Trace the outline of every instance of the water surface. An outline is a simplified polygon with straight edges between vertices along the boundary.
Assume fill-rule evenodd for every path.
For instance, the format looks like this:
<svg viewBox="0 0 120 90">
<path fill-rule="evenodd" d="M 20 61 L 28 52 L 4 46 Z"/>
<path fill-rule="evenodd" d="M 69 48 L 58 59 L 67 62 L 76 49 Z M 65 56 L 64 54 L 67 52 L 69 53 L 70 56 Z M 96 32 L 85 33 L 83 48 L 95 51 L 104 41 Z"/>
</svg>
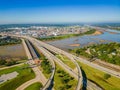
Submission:
<svg viewBox="0 0 120 90">
<path fill-rule="evenodd" d="M 120 31 L 108 29 L 108 30 L 103 33 L 105 34 L 97 35 L 92 36 L 94 35 L 87 35 L 76 37 L 74 37 L 66 39 L 61 40 L 51 41 L 47 42 L 47 43 L 62 49 L 64 49 L 64 50 L 77 48 L 87 46 L 93 44 L 107 43 L 112 42 L 120 42 Z M 71 44 L 75 44 L 76 43 L 81 45 L 78 47 L 74 46 L 70 46 Z M 109 32 L 114 32 L 117 34 L 113 34 Z"/>
<path fill-rule="evenodd" d="M 18 44 L 16 45 L 12 45 L 0 46 L 0 57 L 25 57 L 25 53 L 24 48 L 22 44 Z"/>
</svg>

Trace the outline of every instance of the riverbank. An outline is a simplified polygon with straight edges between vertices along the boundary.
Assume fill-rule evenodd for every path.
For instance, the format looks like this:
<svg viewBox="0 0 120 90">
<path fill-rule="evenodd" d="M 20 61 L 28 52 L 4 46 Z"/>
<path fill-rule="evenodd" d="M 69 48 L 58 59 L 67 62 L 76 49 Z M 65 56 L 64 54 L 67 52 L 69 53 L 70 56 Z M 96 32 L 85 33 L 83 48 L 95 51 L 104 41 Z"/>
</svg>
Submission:
<svg viewBox="0 0 120 90">
<path fill-rule="evenodd" d="M 93 35 L 91 34 L 95 35 L 96 33 L 96 35 L 99 34 L 98 31 L 96 29 L 92 29 L 88 31 L 83 33 L 77 34 L 70 34 L 58 36 L 54 36 L 43 38 L 37 38 L 38 40 L 45 41 L 52 41 L 65 39 L 73 37 L 81 36 L 86 35 Z M 97 33 L 95 32 L 97 31 Z M 102 34 L 102 33 L 101 32 L 101 34 Z"/>
<path fill-rule="evenodd" d="M 22 43 L 21 39 L 17 38 L 13 38 L 9 36 L 7 37 L 0 38 L 0 46 L 11 45 L 17 44 L 21 44 Z"/>
<path fill-rule="evenodd" d="M 98 35 L 103 34 L 103 32 L 97 30 L 91 35 Z"/>
<path fill-rule="evenodd" d="M 94 45 L 82 48 L 78 48 L 78 49 L 71 50 L 71 52 L 77 54 L 79 57 L 81 55 L 86 57 L 89 58 L 91 59 L 89 60 L 95 59 L 93 58 L 97 58 L 103 61 L 110 63 L 115 64 L 120 66 L 120 58 L 119 60 L 120 50 L 119 52 L 120 43 L 109 43 L 107 44 L 102 44 Z"/>
<path fill-rule="evenodd" d="M 78 47 L 81 45 L 79 44 L 71 44 L 68 46 Z"/>
<path fill-rule="evenodd" d="M 92 34 L 90 35 L 100 35 L 104 33 L 102 32 L 97 30 Z M 78 43 L 73 43 L 75 44 L 71 44 L 68 46 L 75 47 L 80 47 L 80 44 Z M 100 40 L 100 42 L 103 42 L 103 40 Z M 77 42 L 79 40 L 74 40 Z M 91 42 L 90 41 L 90 43 L 91 43 Z"/>
</svg>

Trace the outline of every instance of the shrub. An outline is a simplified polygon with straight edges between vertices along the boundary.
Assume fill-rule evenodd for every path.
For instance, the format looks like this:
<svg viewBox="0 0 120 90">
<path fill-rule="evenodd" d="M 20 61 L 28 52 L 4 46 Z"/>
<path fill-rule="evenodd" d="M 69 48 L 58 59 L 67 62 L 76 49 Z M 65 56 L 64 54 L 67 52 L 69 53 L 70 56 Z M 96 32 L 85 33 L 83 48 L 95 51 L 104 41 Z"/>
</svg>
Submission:
<svg viewBox="0 0 120 90">
<path fill-rule="evenodd" d="M 61 70 L 57 70 L 57 73 L 61 73 Z"/>
<path fill-rule="evenodd" d="M 0 65 L 4 65 L 6 62 L 6 60 L 0 60 Z"/>
<path fill-rule="evenodd" d="M 44 59 L 41 64 L 42 69 L 43 67 L 43 72 L 47 73 L 45 74 L 50 74 L 52 69 L 52 67 L 47 59 Z"/>
<path fill-rule="evenodd" d="M 111 75 L 109 74 L 104 74 L 104 79 L 107 79 L 111 77 Z"/>
<path fill-rule="evenodd" d="M 9 62 L 5 63 L 6 66 L 10 66 L 16 64 L 16 61 L 7 61 Z"/>
<path fill-rule="evenodd" d="M 72 85 L 67 85 L 65 86 L 67 90 L 68 89 L 72 87 Z"/>
<path fill-rule="evenodd" d="M 64 86 L 60 86 L 59 89 L 60 90 L 65 90 L 65 87 Z"/>
</svg>

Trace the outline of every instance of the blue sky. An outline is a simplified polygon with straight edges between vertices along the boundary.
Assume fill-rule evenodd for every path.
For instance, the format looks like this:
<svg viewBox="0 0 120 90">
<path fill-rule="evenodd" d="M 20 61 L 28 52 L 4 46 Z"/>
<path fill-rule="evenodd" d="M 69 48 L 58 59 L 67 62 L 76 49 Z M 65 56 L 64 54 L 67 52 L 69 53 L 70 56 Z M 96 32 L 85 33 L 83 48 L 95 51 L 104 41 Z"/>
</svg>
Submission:
<svg viewBox="0 0 120 90">
<path fill-rule="evenodd" d="M 0 0 L 0 24 L 4 24 L 13 23 L 11 24 L 18 23 L 61 23 L 84 22 L 120 22 L 120 0 Z"/>
</svg>

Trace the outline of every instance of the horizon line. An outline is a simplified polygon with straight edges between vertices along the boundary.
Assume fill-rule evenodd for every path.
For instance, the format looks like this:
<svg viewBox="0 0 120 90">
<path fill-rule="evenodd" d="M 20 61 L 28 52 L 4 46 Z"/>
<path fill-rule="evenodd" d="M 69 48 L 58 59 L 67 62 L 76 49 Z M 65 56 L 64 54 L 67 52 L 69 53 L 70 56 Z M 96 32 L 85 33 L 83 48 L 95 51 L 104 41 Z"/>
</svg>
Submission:
<svg viewBox="0 0 120 90">
<path fill-rule="evenodd" d="M 112 21 L 114 22 L 110 21 L 112 22 L 108 21 L 109 22 L 105 21 L 107 22 L 45 22 L 33 23 L 28 23 L 30 22 L 26 23 L 2 23 L 4 24 L 0 23 L 0 25 L 11 25 L 24 24 L 94 24 L 97 23 L 95 24 L 99 23 L 97 24 L 102 23 L 120 23 L 120 21 Z"/>
</svg>

